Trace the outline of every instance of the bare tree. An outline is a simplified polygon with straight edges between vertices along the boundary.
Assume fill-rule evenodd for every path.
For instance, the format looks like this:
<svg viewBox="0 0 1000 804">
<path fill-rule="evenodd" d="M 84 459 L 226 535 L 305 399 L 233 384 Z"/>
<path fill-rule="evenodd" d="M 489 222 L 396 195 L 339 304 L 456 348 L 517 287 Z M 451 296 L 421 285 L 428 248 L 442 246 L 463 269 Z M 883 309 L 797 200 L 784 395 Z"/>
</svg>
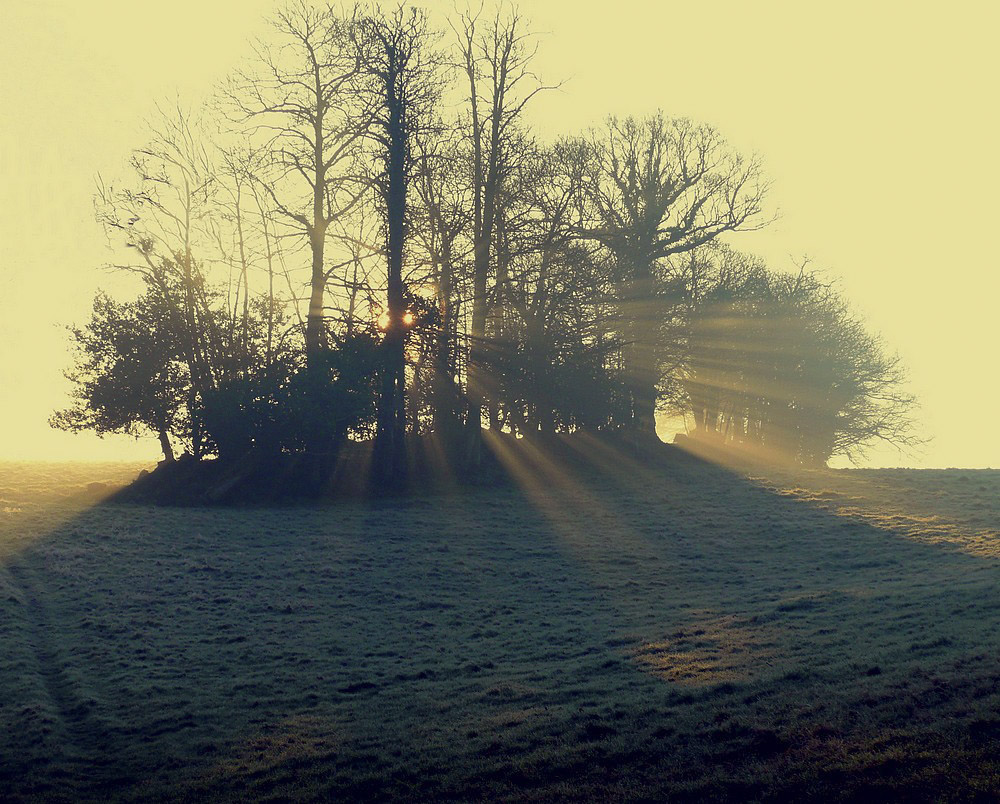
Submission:
<svg viewBox="0 0 1000 804">
<path fill-rule="evenodd" d="M 325 263 L 325 252 L 330 224 L 349 213 L 363 191 L 355 163 L 368 124 L 357 101 L 357 82 L 361 67 L 358 49 L 355 45 L 356 23 L 353 13 L 343 14 L 331 6 L 317 6 L 298 0 L 277 13 L 273 24 L 278 42 L 259 42 L 255 49 L 256 59 L 253 68 L 239 72 L 226 87 L 222 97 L 229 116 L 247 127 L 250 133 L 262 139 L 271 156 L 271 163 L 260 184 L 287 225 L 308 241 L 311 263 L 305 333 L 307 366 L 325 346 L 324 296 L 329 271 Z"/>
<path fill-rule="evenodd" d="M 134 152 L 131 162 L 134 183 L 118 186 L 100 183 L 95 201 L 98 219 L 109 235 L 123 243 L 138 259 L 113 266 L 136 274 L 163 299 L 171 326 L 178 335 L 190 378 L 189 410 L 195 456 L 201 455 L 200 398 L 217 384 L 223 346 L 217 320 L 211 313 L 208 285 L 204 272 L 207 254 L 212 250 L 210 219 L 216 208 L 217 174 L 209 140 L 197 121 L 179 106 L 169 111 L 160 111 L 147 144 Z"/>
<path fill-rule="evenodd" d="M 655 434 L 656 385 L 658 377 L 657 332 L 662 316 L 662 301 L 656 289 L 662 260 L 712 241 L 723 233 L 759 227 L 766 187 L 756 158 L 746 160 L 727 146 L 715 129 L 682 119 L 670 119 L 658 114 L 643 120 L 610 118 L 605 127 L 590 136 L 593 161 L 586 186 L 587 218 L 579 231 L 607 249 L 615 262 L 621 333 L 624 341 L 623 360 L 631 397 L 634 429 L 647 434 Z"/>
<path fill-rule="evenodd" d="M 464 236 L 473 219 L 469 203 L 470 189 L 464 169 L 465 163 L 452 129 L 449 136 L 426 137 L 418 139 L 421 166 L 416 186 L 420 203 L 421 223 L 416 233 L 429 260 L 436 304 L 437 330 L 433 352 L 433 429 L 451 446 L 454 427 L 460 420 L 458 389 L 455 379 L 459 373 L 459 351 L 458 332 L 461 310 L 462 280 L 462 263 L 470 255 Z"/>
<path fill-rule="evenodd" d="M 497 220 L 497 207 L 501 204 L 505 175 L 512 161 L 509 151 L 516 140 L 517 129 L 527 105 L 544 87 L 530 67 L 538 44 L 515 9 L 504 14 L 500 9 L 483 24 L 479 14 L 462 14 L 453 26 L 458 46 L 459 63 L 468 83 L 468 136 L 472 152 L 473 238 L 473 279 L 470 341 L 467 379 L 469 444 L 467 459 L 475 465 L 480 457 L 482 417 L 486 379 L 484 372 L 488 307 L 488 284 Z"/>
<path fill-rule="evenodd" d="M 501 273 L 504 281 L 503 302 L 517 322 L 523 357 L 525 411 L 520 429 L 526 434 L 553 433 L 557 400 L 546 380 L 568 346 L 589 337 L 601 318 L 600 302 L 607 294 L 606 282 L 573 230 L 585 162 L 585 147 L 579 141 L 565 140 L 547 149 L 525 143 L 525 157 L 515 172 L 515 194 L 519 203 L 506 205 L 501 228 L 504 241 L 503 253 L 509 264 Z"/>
<path fill-rule="evenodd" d="M 387 15 L 372 14 L 361 18 L 359 42 L 363 69 L 370 82 L 372 124 L 368 133 L 376 147 L 381 169 L 372 181 L 383 206 L 385 230 L 387 320 L 384 327 L 382 379 L 378 404 L 377 428 L 373 459 L 374 480 L 378 488 L 395 488 L 404 482 L 407 470 L 406 435 L 406 377 L 404 352 L 408 326 L 406 315 L 407 289 L 404 282 L 403 267 L 409 229 L 408 196 L 414 179 L 415 141 L 434 121 L 433 110 L 441 90 L 441 59 L 435 49 L 436 37 L 422 12 L 400 6 Z"/>
</svg>

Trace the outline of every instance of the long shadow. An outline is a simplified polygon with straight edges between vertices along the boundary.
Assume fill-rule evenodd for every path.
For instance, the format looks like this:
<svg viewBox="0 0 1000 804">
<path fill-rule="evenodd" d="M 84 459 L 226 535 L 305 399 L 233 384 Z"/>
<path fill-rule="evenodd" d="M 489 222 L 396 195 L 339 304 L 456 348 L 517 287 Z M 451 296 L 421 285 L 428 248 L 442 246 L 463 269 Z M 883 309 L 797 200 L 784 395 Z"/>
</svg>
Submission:
<svg viewBox="0 0 1000 804">
<path fill-rule="evenodd" d="M 939 797 L 961 779 L 989 794 L 991 749 L 998 744 L 997 579 L 996 561 L 829 510 L 822 499 L 782 494 L 735 472 L 674 455 L 660 464 L 606 442 L 575 442 L 557 459 L 535 445 L 508 440 L 492 446 L 521 485 L 374 505 L 355 502 L 327 508 L 171 509 L 122 504 L 80 509 L 64 522 L 40 516 L 4 524 L 18 546 L 2 558 L 0 783 L 13 800 L 292 799 L 670 798 L 688 799 Z"/>
</svg>

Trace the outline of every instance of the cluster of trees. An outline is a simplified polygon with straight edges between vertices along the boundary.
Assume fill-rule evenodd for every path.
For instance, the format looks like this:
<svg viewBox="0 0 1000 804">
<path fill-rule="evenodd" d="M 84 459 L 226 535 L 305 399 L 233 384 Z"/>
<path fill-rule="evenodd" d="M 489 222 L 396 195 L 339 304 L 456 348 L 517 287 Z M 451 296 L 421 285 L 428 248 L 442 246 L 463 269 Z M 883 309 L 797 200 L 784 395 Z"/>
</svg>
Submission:
<svg viewBox="0 0 1000 804">
<path fill-rule="evenodd" d="M 889 354 L 876 336 L 869 334 L 839 293 L 803 266 L 796 275 L 772 272 L 761 261 L 722 247 L 689 254 L 685 265 L 674 273 L 676 301 L 664 338 L 667 358 L 673 361 L 661 387 L 661 407 L 694 421 L 692 435 L 719 443 L 747 447 L 767 457 L 821 467 L 834 455 L 857 459 L 873 441 L 881 440 L 902 447 L 917 446 L 910 416 L 915 400 L 902 389 L 906 377 L 898 356 Z"/>
<path fill-rule="evenodd" d="M 52 419 L 62 429 L 156 434 L 169 461 L 178 442 L 194 455 L 299 452 L 330 461 L 349 439 L 372 439 L 375 482 L 390 487 L 405 480 L 408 438 L 432 433 L 455 460 L 474 467 L 482 456 L 484 426 L 529 438 L 586 428 L 654 437 L 657 411 L 685 412 L 712 438 L 759 445 L 812 464 L 880 439 L 905 442 L 911 399 L 899 391 L 900 367 L 850 314 L 840 297 L 813 275 L 783 276 L 720 245 L 720 235 L 761 226 L 766 185 L 757 160 L 741 157 L 711 127 L 662 116 L 610 120 L 595 130 L 546 144 L 529 129 L 526 114 L 548 89 L 531 68 L 537 43 L 515 10 L 456 15 L 438 32 L 420 9 L 333 8 L 296 1 L 274 17 L 272 33 L 202 111 L 163 113 L 148 144 L 134 152 L 128 181 L 98 188 L 98 218 L 132 257 L 117 267 L 139 276 L 144 292 L 131 303 L 98 296 L 90 323 L 74 330 L 76 403 Z"/>
</svg>

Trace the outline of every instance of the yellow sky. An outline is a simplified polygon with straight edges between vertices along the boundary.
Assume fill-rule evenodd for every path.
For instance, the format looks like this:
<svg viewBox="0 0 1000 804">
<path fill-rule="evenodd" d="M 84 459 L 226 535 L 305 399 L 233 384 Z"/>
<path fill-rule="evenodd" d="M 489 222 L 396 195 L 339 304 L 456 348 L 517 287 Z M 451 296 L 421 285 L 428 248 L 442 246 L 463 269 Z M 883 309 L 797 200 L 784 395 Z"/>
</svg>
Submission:
<svg viewBox="0 0 1000 804">
<path fill-rule="evenodd" d="M 545 36 L 538 67 L 547 80 L 569 79 L 564 88 L 537 102 L 533 116 L 545 136 L 578 131 L 609 113 L 664 112 L 712 123 L 743 151 L 758 151 L 773 182 L 771 201 L 782 217 L 766 231 L 733 239 L 735 245 L 768 257 L 773 267 L 791 267 L 791 258 L 808 255 L 838 281 L 868 321 L 903 356 L 922 404 L 921 429 L 933 440 L 922 457 L 899 459 L 893 449 L 874 452 L 872 465 L 1000 466 L 1000 430 L 993 415 L 1000 392 L 996 357 L 1000 274 L 993 235 L 1000 182 L 996 89 L 1000 60 L 993 39 L 1000 23 L 1000 6 L 986 2 L 715 2 L 531 0 L 520 7 Z M 95 175 L 116 176 L 157 102 L 176 96 L 195 101 L 236 63 L 273 2 L 266 0 L 173 0 L 156 4 L 106 0 L 1 0 L 0 10 L 0 458 L 101 459 L 157 457 L 156 442 L 74 436 L 49 430 L 45 421 L 53 409 L 65 405 L 66 323 L 85 320 L 95 288 L 115 283 L 100 267 L 110 256 L 91 210 Z M 444 12 L 450 0 L 420 3 Z"/>
</svg>

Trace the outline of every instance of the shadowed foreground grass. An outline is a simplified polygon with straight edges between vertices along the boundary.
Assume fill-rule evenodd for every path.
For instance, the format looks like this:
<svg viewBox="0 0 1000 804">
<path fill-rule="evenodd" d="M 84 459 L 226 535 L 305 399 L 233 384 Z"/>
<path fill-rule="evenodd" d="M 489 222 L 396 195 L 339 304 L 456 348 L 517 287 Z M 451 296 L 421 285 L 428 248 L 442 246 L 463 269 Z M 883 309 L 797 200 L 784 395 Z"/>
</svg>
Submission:
<svg viewBox="0 0 1000 804">
<path fill-rule="evenodd" d="M 134 476 L 138 467 L 0 465 L 0 789 L 12 800 L 118 800 L 617 799 L 995 800 L 1000 794 L 1000 472 L 847 471 L 751 477 L 702 465 L 646 470 L 622 456 L 605 456 L 615 470 L 604 477 L 577 475 L 538 456 L 505 454 L 518 486 L 408 500 L 275 509 L 155 508 L 132 504 L 94 504 L 110 486 Z"/>
</svg>

